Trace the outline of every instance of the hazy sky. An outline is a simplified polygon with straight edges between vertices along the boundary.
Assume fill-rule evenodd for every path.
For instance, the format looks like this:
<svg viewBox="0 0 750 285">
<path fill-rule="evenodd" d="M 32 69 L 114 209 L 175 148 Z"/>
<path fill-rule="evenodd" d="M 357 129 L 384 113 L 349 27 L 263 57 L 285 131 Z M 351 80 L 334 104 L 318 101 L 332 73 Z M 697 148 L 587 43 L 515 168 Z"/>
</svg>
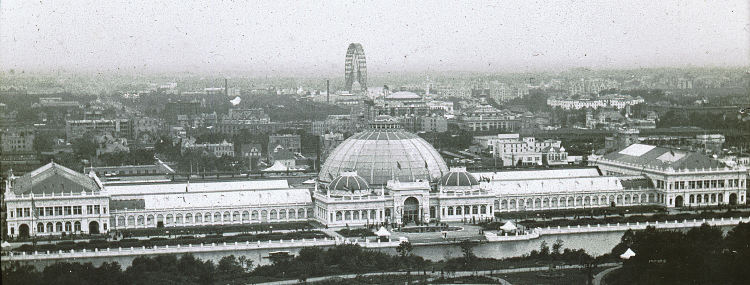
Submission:
<svg viewBox="0 0 750 285">
<path fill-rule="evenodd" d="M 226 70 L 239 70 L 257 74 L 268 73 L 298 75 L 333 74 L 343 73 L 346 48 L 350 42 L 362 42 L 367 58 L 368 70 L 372 73 L 408 71 L 515 71 L 556 70 L 573 67 L 611 68 L 628 67 L 750 65 L 750 0 L 726 1 L 495 1 L 466 3 L 449 3 L 442 1 L 411 1 L 407 4 L 363 1 L 267 1 L 248 3 L 244 1 L 106 1 L 0 0 L 0 68 L 37 69 L 63 68 L 72 70 L 117 69 L 136 71 L 179 71 L 210 72 Z"/>
</svg>

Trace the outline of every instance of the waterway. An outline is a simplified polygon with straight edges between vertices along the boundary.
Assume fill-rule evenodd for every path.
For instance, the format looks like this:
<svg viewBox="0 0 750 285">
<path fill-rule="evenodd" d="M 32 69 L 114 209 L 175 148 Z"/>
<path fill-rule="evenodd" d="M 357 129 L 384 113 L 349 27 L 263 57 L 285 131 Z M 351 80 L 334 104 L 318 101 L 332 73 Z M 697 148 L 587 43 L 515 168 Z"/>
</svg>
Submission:
<svg viewBox="0 0 750 285">
<path fill-rule="evenodd" d="M 529 253 L 533 250 L 539 250 L 541 243 L 545 241 L 550 248 L 558 239 L 563 240 L 563 248 L 576 249 L 583 249 L 593 256 L 609 253 L 614 246 L 618 244 L 624 231 L 614 231 L 612 232 L 597 232 L 570 234 L 564 234 L 544 235 L 536 239 L 512 241 L 494 242 L 476 245 L 473 250 L 476 256 L 484 258 L 505 258 L 519 256 Z M 297 255 L 302 247 L 293 247 L 281 249 L 266 249 L 262 248 L 256 249 L 192 253 L 195 257 L 205 260 L 212 260 L 215 264 L 223 257 L 228 255 L 243 256 L 253 261 L 255 265 L 265 265 L 270 263 L 268 257 L 270 252 L 281 251 L 287 251 L 291 254 Z M 418 245 L 414 246 L 412 253 L 432 261 L 438 261 L 462 256 L 462 252 L 458 245 Z M 116 261 L 124 268 L 128 267 L 137 256 L 118 256 L 120 257 L 84 258 L 70 258 L 65 261 L 82 263 L 90 262 L 96 266 L 100 265 L 104 262 Z M 31 263 L 41 270 L 46 266 L 59 260 L 35 261 Z M 395 255 L 397 254 L 395 248 L 381 248 L 376 250 Z M 721 227 L 725 232 L 732 228 L 731 226 Z"/>
</svg>

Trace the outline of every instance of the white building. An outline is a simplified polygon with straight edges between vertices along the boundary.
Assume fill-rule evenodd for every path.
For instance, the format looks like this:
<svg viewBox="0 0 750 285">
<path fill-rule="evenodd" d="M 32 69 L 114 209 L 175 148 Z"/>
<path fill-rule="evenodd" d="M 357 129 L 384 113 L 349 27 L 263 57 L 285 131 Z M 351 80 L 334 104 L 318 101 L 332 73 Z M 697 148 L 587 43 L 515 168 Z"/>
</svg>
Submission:
<svg viewBox="0 0 750 285">
<path fill-rule="evenodd" d="M 17 178 L 10 171 L 4 196 L 7 210 L 7 234 L 11 237 L 19 237 L 73 234 L 95 234 L 106 233 L 109 229 L 110 212 L 108 211 L 110 196 L 96 175 L 92 173 L 84 175 L 52 162 Z"/>
<path fill-rule="evenodd" d="M 487 138 L 487 145 L 489 146 L 494 157 L 502 159 L 504 165 L 558 165 L 567 164 L 567 153 L 559 140 L 548 140 L 538 141 L 532 137 L 527 137 L 521 138 L 519 134 L 499 134 L 495 137 Z"/>
<path fill-rule="evenodd" d="M 588 160 L 599 168 L 606 175 L 644 175 L 650 179 L 657 190 L 665 194 L 664 206 L 671 207 L 716 205 L 723 204 L 733 205 L 746 203 L 746 192 L 748 172 L 744 166 L 729 167 L 717 160 L 700 153 L 641 144 L 634 144 L 600 157 L 596 157 Z"/>
</svg>

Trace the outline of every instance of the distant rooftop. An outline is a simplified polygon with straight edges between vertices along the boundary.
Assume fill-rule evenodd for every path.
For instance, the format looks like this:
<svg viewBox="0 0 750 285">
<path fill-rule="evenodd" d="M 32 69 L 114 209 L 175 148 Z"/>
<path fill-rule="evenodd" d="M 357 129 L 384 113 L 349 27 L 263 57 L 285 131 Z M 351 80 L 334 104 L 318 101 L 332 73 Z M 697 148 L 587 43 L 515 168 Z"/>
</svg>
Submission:
<svg viewBox="0 0 750 285">
<path fill-rule="evenodd" d="M 698 169 L 724 167 L 723 163 L 706 155 L 695 152 L 643 144 L 633 144 L 620 150 L 604 155 L 603 158 L 620 162 L 660 168 L 672 167 L 674 169 Z"/>
</svg>

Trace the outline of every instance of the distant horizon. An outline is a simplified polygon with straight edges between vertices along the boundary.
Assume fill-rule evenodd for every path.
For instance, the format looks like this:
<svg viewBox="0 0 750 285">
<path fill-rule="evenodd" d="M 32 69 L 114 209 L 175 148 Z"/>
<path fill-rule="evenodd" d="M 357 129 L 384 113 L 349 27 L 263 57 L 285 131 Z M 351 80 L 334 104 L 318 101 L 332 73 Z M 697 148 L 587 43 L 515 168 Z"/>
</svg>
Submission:
<svg viewBox="0 0 750 285">
<path fill-rule="evenodd" d="M 166 70 L 162 71 L 152 70 L 105 70 L 89 69 L 77 70 L 65 68 L 45 69 L 18 69 L 12 68 L 0 69 L 0 72 L 10 73 L 12 70 L 16 75 L 23 74 L 29 74 L 50 75 L 54 73 L 61 72 L 65 74 L 99 75 L 144 76 L 185 76 L 189 74 L 193 76 L 224 78 L 238 77 L 245 78 L 257 78 L 261 77 L 274 78 L 344 78 L 343 63 L 341 71 L 316 74 L 252 74 L 252 71 L 234 70 L 209 71 L 203 70 Z M 474 74 L 489 75 L 540 74 L 546 73 L 555 74 L 573 72 L 580 70 L 596 72 L 616 72 L 666 70 L 670 69 L 681 70 L 709 70 L 716 69 L 721 70 L 742 69 L 746 72 L 750 72 L 750 65 L 704 66 L 685 65 L 679 66 L 634 67 L 630 68 L 600 68 L 580 66 L 561 69 L 536 70 L 522 71 L 493 71 L 471 70 L 415 70 L 380 72 L 367 70 L 369 76 L 381 77 L 401 75 L 416 75 L 420 74 L 433 75 L 470 75 Z"/>
<path fill-rule="evenodd" d="M 730 67 L 750 65 L 750 2 L 745 0 L 697 1 L 686 2 L 681 0 L 612 2 L 563 0 L 550 2 L 519 1 L 487 2 L 430 2 L 410 3 L 388 2 L 308 2 L 268 1 L 246 2 L 204 2 L 119 0 L 107 1 L 75 0 L 71 2 L 4 0 L 0 3 L 0 65 L 4 69 L 40 71 L 63 69 L 72 71 L 152 73 L 196 72 L 208 74 L 240 72 L 254 76 L 329 76 L 343 74 L 345 50 L 350 43 L 362 43 L 367 59 L 368 74 L 452 72 L 508 73 L 513 72 L 556 72 L 576 68 L 589 68 L 594 70 L 675 67 Z"/>
</svg>

